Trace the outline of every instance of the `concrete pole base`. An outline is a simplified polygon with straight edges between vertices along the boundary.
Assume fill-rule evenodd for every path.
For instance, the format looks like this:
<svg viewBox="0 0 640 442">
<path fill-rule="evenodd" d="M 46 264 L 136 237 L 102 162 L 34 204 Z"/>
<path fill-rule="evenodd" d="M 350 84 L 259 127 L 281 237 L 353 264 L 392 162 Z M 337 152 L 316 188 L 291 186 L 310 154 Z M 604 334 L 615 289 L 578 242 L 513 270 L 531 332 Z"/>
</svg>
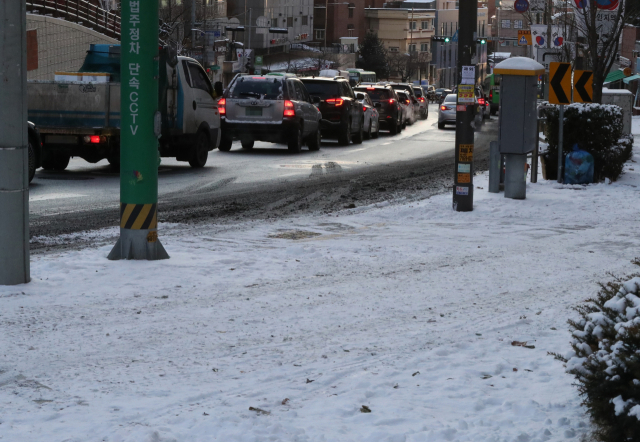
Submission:
<svg viewBox="0 0 640 442">
<path fill-rule="evenodd" d="M 519 199 L 526 199 L 526 169 L 527 155 L 507 154 L 505 156 L 505 174 L 504 195 L 506 198 Z"/>
<path fill-rule="evenodd" d="M 160 242 L 157 236 L 157 229 L 141 229 L 137 230 L 120 228 L 120 237 L 112 250 L 108 256 L 108 260 L 119 260 L 123 259 L 132 260 L 154 260 L 169 259 L 169 256 Z"/>
</svg>

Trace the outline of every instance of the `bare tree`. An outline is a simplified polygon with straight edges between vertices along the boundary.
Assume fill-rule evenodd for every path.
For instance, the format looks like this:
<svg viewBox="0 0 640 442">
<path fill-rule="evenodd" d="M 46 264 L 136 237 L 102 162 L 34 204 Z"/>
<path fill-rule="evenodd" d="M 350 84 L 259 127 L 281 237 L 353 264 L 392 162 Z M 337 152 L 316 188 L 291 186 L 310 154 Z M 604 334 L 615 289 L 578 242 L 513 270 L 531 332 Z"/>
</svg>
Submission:
<svg viewBox="0 0 640 442">
<path fill-rule="evenodd" d="M 608 5 L 614 6 L 619 0 L 580 0 L 581 8 L 577 6 L 575 25 L 579 34 L 585 37 L 586 57 L 590 68 L 593 72 L 593 102 L 601 103 L 602 97 L 602 92 L 604 80 L 619 55 L 620 38 L 624 27 L 640 17 L 640 2 L 636 0 L 621 0 L 617 10 L 612 11 L 607 9 Z"/>
<path fill-rule="evenodd" d="M 402 82 L 406 82 L 420 73 L 420 69 L 426 67 L 429 60 L 427 53 L 423 52 L 406 53 L 392 52 L 387 52 L 387 61 L 389 68 L 389 75 L 400 77 Z"/>
</svg>

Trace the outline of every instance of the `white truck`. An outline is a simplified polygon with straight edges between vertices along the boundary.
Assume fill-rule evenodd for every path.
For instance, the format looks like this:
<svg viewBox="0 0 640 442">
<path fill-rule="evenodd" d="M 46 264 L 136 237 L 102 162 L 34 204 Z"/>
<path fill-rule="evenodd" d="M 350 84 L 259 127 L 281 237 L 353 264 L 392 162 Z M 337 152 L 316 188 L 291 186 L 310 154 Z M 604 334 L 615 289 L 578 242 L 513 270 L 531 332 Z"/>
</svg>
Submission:
<svg viewBox="0 0 640 442">
<path fill-rule="evenodd" d="M 91 45 L 83 66 L 77 76 L 84 75 L 92 79 L 97 78 L 95 72 L 111 74 L 109 82 L 61 81 L 29 81 L 27 87 L 29 120 L 38 127 L 42 140 L 42 157 L 40 163 L 45 170 L 65 170 L 71 157 L 80 157 L 93 164 L 106 158 L 112 166 L 119 167 L 120 153 L 120 45 Z M 186 57 L 176 56 L 168 47 L 160 50 L 159 89 L 159 107 L 162 118 L 162 128 L 159 143 L 159 154 L 163 157 L 173 157 L 180 161 L 188 161 L 192 167 L 199 168 L 206 164 L 208 152 L 218 147 L 221 138 L 219 110 L 213 96 L 214 90 L 206 73 L 196 60 Z"/>
</svg>

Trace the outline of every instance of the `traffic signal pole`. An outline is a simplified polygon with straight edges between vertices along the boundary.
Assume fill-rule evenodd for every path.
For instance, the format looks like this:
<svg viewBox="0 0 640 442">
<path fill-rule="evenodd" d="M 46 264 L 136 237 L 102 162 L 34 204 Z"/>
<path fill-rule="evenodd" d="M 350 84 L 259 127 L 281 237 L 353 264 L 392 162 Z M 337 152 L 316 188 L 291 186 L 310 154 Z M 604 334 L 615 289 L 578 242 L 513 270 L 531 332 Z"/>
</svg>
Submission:
<svg viewBox="0 0 640 442">
<path fill-rule="evenodd" d="M 107 258 L 111 260 L 125 259 L 148 260 L 165 259 L 169 257 L 158 239 L 157 229 L 158 173 L 158 138 L 160 134 L 161 120 L 159 110 L 159 84 L 158 0 L 128 0 L 122 2 L 121 35 L 121 134 L 120 161 L 120 238 Z"/>
<path fill-rule="evenodd" d="M 453 211 L 473 211 L 473 176 L 474 130 L 473 124 L 476 103 L 461 102 L 461 94 L 465 86 L 471 85 L 473 93 L 475 89 L 475 63 L 472 64 L 476 49 L 477 27 L 477 0 L 460 0 L 459 5 L 458 55 L 457 72 L 458 96 L 456 112 L 455 161 L 453 199 Z M 473 70 L 473 78 L 469 81 L 468 74 Z M 466 73 L 466 79 L 463 73 L 463 69 Z"/>
<path fill-rule="evenodd" d="M 29 231 L 28 142 L 26 84 L 27 75 L 26 53 L 26 3 L 22 1 L 1 1 L 0 6 L 0 79 L 0 155 L 0 285 L 14 285 L 30 282 Z"/>
</svg>

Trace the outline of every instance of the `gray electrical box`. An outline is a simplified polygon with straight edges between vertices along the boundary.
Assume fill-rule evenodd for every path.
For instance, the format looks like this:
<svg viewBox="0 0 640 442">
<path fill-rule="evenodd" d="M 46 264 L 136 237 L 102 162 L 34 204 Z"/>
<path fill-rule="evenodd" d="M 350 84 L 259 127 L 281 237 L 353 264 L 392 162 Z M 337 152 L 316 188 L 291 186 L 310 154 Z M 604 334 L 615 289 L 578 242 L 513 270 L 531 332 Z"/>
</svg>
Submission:
<svg viewBox="0 0 640 442">
<path fill-rule="evenodd" d="M 504 154 L 526 154 L 534 150 L 536 145 L 537 127 L 537 76 L 503 75 L 500 88 L 499 138 L 500 152 Z"/>
</svg>

